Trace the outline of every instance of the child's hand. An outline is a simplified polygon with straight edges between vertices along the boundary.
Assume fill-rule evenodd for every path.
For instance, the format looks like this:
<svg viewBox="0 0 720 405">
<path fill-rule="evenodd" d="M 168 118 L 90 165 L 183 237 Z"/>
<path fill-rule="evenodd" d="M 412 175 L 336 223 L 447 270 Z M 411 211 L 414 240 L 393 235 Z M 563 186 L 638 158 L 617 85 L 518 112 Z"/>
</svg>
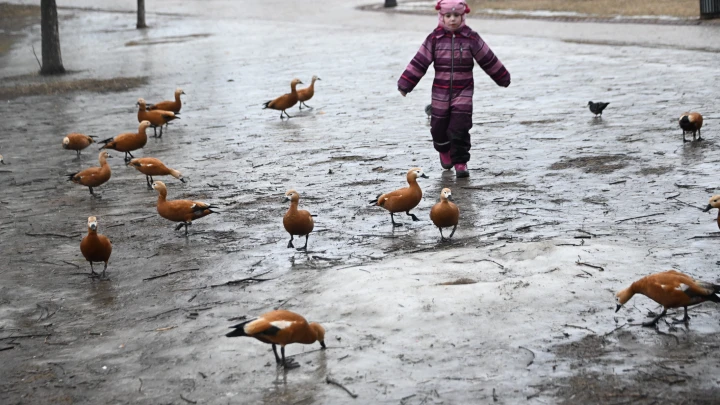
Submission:
<svg viewBox="0 0 720 405">
<path fill-rule="evenodd" d="M 406 93 L 407 94 L 405 91 L 399 90 L 400 94 L 404 97 L 406 97 Z"/>
</svg>

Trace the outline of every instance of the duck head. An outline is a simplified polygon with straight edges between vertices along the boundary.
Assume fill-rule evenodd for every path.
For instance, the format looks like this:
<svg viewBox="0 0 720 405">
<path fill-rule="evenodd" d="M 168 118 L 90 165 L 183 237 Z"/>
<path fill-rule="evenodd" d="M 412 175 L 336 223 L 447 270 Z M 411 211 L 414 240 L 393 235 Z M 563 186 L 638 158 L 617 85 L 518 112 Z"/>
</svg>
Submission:
<svg viewBox="0 0 720 405">
<path fill-rule="evenodd" d="M 137 107 L 138 105 L 141 109 L 145 109 L 146 103 L 144 99 L 143 98 L 139 98 L 136 104 Z"/>
<path fill-rule="evenodd" d="M 312 78 L 313 83 L 314 82 L 318 80 L 321 80 L 321 78 L 320 78 L 316 75 L 315 74 Z"/>
<path fill-rule="evenodd" d="M 294 78 L 291 82 L 291 87 L 295 87 L 298 84 L 303 84 L 303 83 L 300 79 L 296 78 Z"/>
<path fill-rule="evenodd" d="M 299 200 L 299 193 L 298 193 L 294 190 L 289 190 L 285 195 L 284 200 L 283 198 L 283 203 L 290 201 L 294 202 L 298 202 Z"/>
<path fill-rule="evenodd" d="M 324 342 L 325 333 L 325 329 L 319 324 L 314 322 L 309 324 L 310 329 L 314 332 L 315 332 L 317 338 L 316 339 L 320 344 L 322 348 L 323 349 L 327 348 Z"/>
<path fill-rule="evenodd" d="M 70 141 L 69 137 L 64 137 L 62 144 L 64 149 L 67 149 L 70 142 Z"/>
<path fill-rule="evenodd" d="M 139 125 L 139 132 L 141 132 L 146 129 L 150 126 L 151 126 L 151 123 L 149 121 L 145 120 L 143 120 Z"/>
<path fill-rule="evenodd" d="M 720 195 L 715 195 L 710 198 L 709 204 L 705 207 L 704 212 L 707 212 L 714 208 L 720 208 Z"/>
<path fill-rule="evenodd" d="M 441 192 L 441 200 L 445 199 L 449 201 L 453 201 L 452 196 L 451 189 L 449 188 L 443 188 Z"/>
<path fill-rule="evenodd" d="M 104 150 L 100 152 L 98 158 L 101 165 L 105 163 L 108 158 L 112 158 L 106 150 Z"/>
<path fill-rule="evenodd" d="M 167 190 L 166 186 L 163 182 L 159 181 L 155 181 L 152 185 L 152 188 L 157 191 L 159 195 L 167 196 Z"/>
<path fill-rule="evenodd" d="M 88 218 L 88 223 L 87 221 L 88 227 L 88 228 L 90 231 L 95 232 L 97 231 L 97 226 L 98 226 L 96 217 L 94 216 L 92 216 Z"/>
<path fill-rule="evenodd" d="M 413 180 L 417 179 L 418 177 L 427 178 L 428 178 L 428 176 L 424 174 L 423 170 L 420 168 L 413 168 L 408 171 L 407 176 L 408 180 L 412 179 Z"/>
<path fill-rule="evenodd" d="M 186 94 L 181 88 L 177 88 L 175 91 L 175 96 L 179 97 L 182 94 Z"/>
<path fill-rule="evenodd" d="M 616 311 L 614 312 L 618 312 L 623 305 L 628 301 L 630 300 L 634 294 L 634 293 L 631 285 L 631 287 L 625 289 L 618 292 L 615 297 L 616 307 Z"/>
</svg>

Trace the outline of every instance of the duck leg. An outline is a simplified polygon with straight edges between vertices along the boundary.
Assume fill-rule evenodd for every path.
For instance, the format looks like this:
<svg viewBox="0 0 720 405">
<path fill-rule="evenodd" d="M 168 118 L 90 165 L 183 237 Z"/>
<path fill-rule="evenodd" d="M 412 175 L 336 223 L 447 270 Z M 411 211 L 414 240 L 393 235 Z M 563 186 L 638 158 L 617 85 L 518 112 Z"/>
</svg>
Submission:
<svg viewBox="0 0 720 405">
<path fill-rule="evenodd" d="M 284 346 L 281 346 L 282 363 L 284 368 L 287 369 L 291 369 L 295 368 L 300 367 L 300 365 L 292 359 L 286 359 L 285 354 Z"/>
<path fill-rule="evenodd" d="M 299 109 L 302 110 L 303 102 L 300 102 L 299 105 Z"/>
<path fill-rule="evenodd" d="M 276 347 L 276 344 L 272 344 L 272 350 L 273 350 L 276 361 L 276 364 L 281 364 L 281 359 L 278 355 Z"/>
<path fill-rule="evenodd" d="M 664 317 L 666 314 L 666 310 L 664 307 L 662 312 L 652 320 L 648 322 L 643 323 L 642 326 L 647 327 L 651 327 L 656 325 L 660 318 Z"/>
<path fill-rule="evenodd" d="M 686 136 L 686 131 L 683 130 L 683 141 L 684 143 L 688 142 L 686 139 L 685 134 Z"/>
<path fill-rule="evenodd" d="M 305 105 L 305 107 L 307 107 L 308 109 L 312 109 L 314 108 L 310 106 L 303 102 L 301 102 L 301 105 Z"/>
<path fill-rule="evenodd" d="M 162 138 L 163 132 L 163 127 L 161 124 L 160 129 L 160 133 L 159 137 Z"/>
<path fill-rule="evenodd" d="M 148 189 L 152 189 L 152 186 L 150 180 L 150 178 L 147 174 L 146 176 L 146 182 Z"/>
<path fill-rule="evenodd" d="M 452 238 L 454 234 L 457 227 L 457 225 L 454 225 L 453 229 L 449 237 L 450 238 Z"/>
<path fill-rule="evenodd" d="M 687 323 L 690 319 L 690 318 L 687 311 L 687 307 L 684 307 L 684 317 L 681 319 L 677 319 L 673 318 L 673 324 L 682 323 Z"/>
<path fill-rule="evenodd" d="M 441 241 L 445 241 L 446 239 L 443 234 L 442 229 L 443 228 L 439 227 L 438 228 L 441 234 Z"/>
<path fill-rule="evenodd" d="M 107 260 L 104 265 L 104 268 L 102 273 L 101 278 L 105 278 L 107 266 L 108 265 Z"/>
<path fill-rule="evenodd" d="M 188 233 L 188 226 L 192 224 L 191 222 L 186 222 L 184 223 L 185 229 L 185 234 L 187 237 Z"/>
<path fill-rule="evenodd" d="M 291 238 L 289 242 L 288 243 L 287 248 L 294 248 L 293 241 L 294 237 L 291 233 Z"/>
<path fill-rule="evenodd" d="M 157 138 L 157 129 L 156 131 L 157 127 L 156 126 L 152 126 L 152 127 L 154 131 L 154 137 Z"/>
<path fill-rule="evenodd" d="M 407 215 L 412 217 L 413 221 L 420 221 L 419 217 L 418 219 L 414 214 L 412 214 L 408 211 L 406 211 L 406 213 Z"/>
<path fill-rule="evenodd" d="M 300 251 L 307 251 L 307 244 L 308 242 L 309 234 L 306 234 L 306 241 L 304 246 L 300 248 L 295 249 L 297 250 Z"/>
<path fill-rule="evenodd" d="M 93 278 L 99 276 L 99 274 L 95 272 L 94 271 L 93 265 L 92 261 L 90 261 L 91 269 L 91 273 L 89 277 Z"/>
<path fill-rule="evenodd" d="M 77 157 L 80 157 L 81 153 L 80 154 L 80 150 L 75 151 L 77 152 Z"/>
<path fill-rule="evenodd" d="M 404 225 L 400 223 L 395 223 L 394 220 L 394 215 L 391 211 L 390 216 L 391 214 L 391 220 L 393 227 L 399 227 Z"/>
<path fill-rule="evenodd" d="M 696 140 L 700 141 L 703 140 L 701 136 L 701 132 L 699 128 L 698 130 L 698 139 Z"/>
<path fill-rule="evenodd" d="M 285 117 L 286 115 L 288 119 L 292 118 L 284 109 L 281 114 L 281 116 L 283 112 L 285 115 Z"/>
</svg>

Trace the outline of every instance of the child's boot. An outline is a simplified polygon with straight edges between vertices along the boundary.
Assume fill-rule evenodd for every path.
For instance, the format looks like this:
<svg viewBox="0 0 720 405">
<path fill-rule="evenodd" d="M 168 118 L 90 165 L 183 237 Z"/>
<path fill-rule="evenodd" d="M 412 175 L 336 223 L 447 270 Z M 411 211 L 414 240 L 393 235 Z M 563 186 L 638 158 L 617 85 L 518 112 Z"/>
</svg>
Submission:
<svg viewBox="0 0 720 405">
<path fill-rule="evenodd" d="M 440 152 L 440 157 L 441 167 L 444 169 L 451 169 L 453 166 L 452 161 L 449 150 L 448 152 Z"/>
<path fill-rule="evenodd" d="M 469 172 L 466 163 L 459 163 L 454 165 L 455 170 L 456 174 L 456 178 L 464 178 L 469 177 Z"/>
</svg>

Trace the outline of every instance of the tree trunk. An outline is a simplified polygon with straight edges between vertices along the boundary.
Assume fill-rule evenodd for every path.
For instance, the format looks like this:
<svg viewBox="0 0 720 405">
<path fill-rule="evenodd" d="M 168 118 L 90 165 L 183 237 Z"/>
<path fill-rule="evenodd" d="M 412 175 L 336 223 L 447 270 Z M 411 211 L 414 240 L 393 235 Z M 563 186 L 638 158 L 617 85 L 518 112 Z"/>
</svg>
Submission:
<svg viewBox="0 0 720 405">
<path fill-rule="evenodd" d="M 40 73 L 44 75 L 56 74 L 60 74 L 65 72 L 62 61 L 61 54 L 56 0 L 41 0 L 41 26 L 42 48 L 42 65 Z"/>
<path fill-rule="evenodd" d="M 395 0 L 385 0 L 384 5 L 385 9 L 386 8 L 396 7 L 397 5 L 397 1 Z"/>
<path fill-rule="evenodd" d="M 145 0 L 137 0 L 137 21 L 136 28 L 139 29 L 147 28 L 146 22 L 145 19 Z"/>
</svg>

